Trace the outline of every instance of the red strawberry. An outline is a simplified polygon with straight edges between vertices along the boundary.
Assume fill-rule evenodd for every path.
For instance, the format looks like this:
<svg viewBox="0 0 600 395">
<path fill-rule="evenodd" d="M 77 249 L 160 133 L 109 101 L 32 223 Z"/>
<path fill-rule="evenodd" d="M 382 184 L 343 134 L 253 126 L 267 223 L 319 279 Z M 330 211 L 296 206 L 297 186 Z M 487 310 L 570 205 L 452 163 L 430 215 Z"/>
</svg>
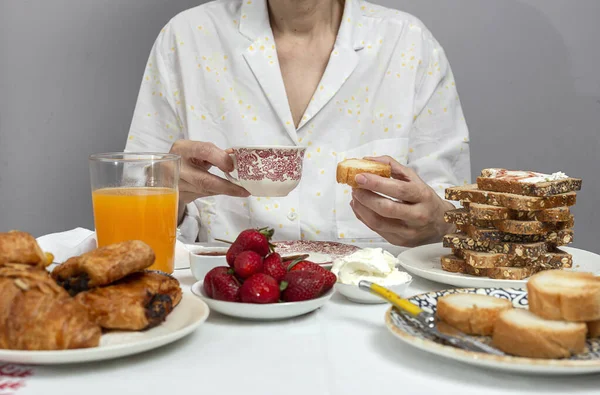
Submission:
<svg viewBox="0 0 600 395">
<path fill-rule="evenodd" d="M 272 277 L 263 273 L 258 273 L 247 279 L 241 287 L 241 301 L 245 303 L 265 304 L 278 302 L 280 297 L 280 290 L 279 283 Z"/>
<path fill-rule="evenodd" d="M 244 251 L 237 255 L 234 264 L 234 269 L 236 274 L 243 279 L 246 279 L 257 273 L 263 272 L 263 258 L 257 253 L 253 251 Z"/>
<path fill-rule="evenodd" d="M 296 270 L 287 273 L 281 285 L 282 291 L 282 300 L 289 302 L 295 302 L 308 300 L 317 298 L 322 295 L 325 284 L 325 278 L 322 273 Z"/>
<path fill-rule="evenodd" d="M 289 264 L 289 271 L 305 271 L 321 273 L 325 279 L 325 286 L 323 292 L 324 293 L 328 292 L 334 286 L 337 281 L 337 276 L 330 271 L 319 265 L 312 262 L 306 261 L 300 261 L 300 262 Z"/>
<path fill-rule="evenodd" d="M 216 275 L 228 273 L 231 269 L 228 267 L 223 266 L 221 267 L 216 267 L 212 269 L 205 275 L 203 283 L 204 290 L 207 295 L 208 296 L 212 298 L 213 297 L 212 280 Z"/>
<path fill-rule="evenodd" d="M 277 282 L 281 282 L 285 276 L 287 272 L 286 267 L 283 265 L 281 257 L 278 253 L 272 253 L 266 257 L 263 262 L 263 272 L 269 275 L 274 278 Z"/>
<path fill-rule="evenodd" d="M 257 253 L 262 257 L 266 257 L 273 248 L 273 246 L 269 242 L 274 233 L 274 229 L 264 228 L 260 229 L 250 229 L 242 231 L 230 247 L 226 255 L 226 259 L 229 266 L 233 267 L 236 259 L 237 255 L 244 251 L 253 251 Z"/>
<path fill-rule="evenodd" d="M 241 284 L 233 274 L 225 273 L 221 273 L 216 275 L 212 279 L 212 288 L 213 298 L 217 300 L 232 302 L 240 302 L 240 294 Z"/>
</svg>

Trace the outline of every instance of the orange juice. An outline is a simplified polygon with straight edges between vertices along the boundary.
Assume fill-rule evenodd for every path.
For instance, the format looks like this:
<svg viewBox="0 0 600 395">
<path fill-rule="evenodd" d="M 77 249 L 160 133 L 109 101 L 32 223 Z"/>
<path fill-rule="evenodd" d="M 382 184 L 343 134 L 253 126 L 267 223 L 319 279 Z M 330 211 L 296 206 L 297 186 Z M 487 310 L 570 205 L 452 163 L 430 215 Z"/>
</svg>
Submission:
<svg viewBox="0 0 600 395">
<path fill-rule="evenodd" d="M 175 189 L 165 188 L 135 187 L 123 187 L 119 188 L 104 188 L 93 191 L 92 195 L 95 224 L 99 247 L 128 240 L 140 240 L 152 247 L 156 256 L 155 262 L 149 269 L 172 273 L 174 269 L 174 259 L 176 235 L 178 194 Z"/>
</svg>

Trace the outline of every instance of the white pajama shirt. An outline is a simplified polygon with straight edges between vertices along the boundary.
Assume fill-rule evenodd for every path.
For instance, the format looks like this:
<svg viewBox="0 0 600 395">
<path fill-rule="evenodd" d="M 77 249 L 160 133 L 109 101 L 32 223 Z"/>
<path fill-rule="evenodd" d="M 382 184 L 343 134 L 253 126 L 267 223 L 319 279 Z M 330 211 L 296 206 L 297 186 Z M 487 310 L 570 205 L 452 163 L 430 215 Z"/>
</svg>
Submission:
<svg viewBox="0 0 600 395">
<path fill-rule="evenodd" d="M 189 241 L 211 241 L 217 238 L 232 240 L 242 229 L 267 226 L 275 227 L 275 240 L 335 240 L 343 242 L 382 241 L 381 237 L 357 219 L 350 207 L 351 187 L 335 183 L 336 164 L 346 158 L 387 155 L 412 168 L 441 196 L 446 187 L 470 183 L 469 136 L 451 69 L 443 49 L 419 20 L 408 14 L 357 0 L 346 0 L 341 26 L 325 72 L 298 127 L 294 126 L 282 78 L 267 9 L 267 0 L 218 0 L 186 11 L 173 18 L 161 31 L 152 49 L 145 71 L 126 147 L 127 152 L 140 151 L 168 152 L 177 139 L 211 142 L 224 149 L 234 146 L 261 145 L 307 146 L 302 179 L 298 187 L 285 198 L 239 198 L 220 196 L 199 199 L 188 205 L 186 217 L 181 226 L 182 236 Z M 218 169 L 210 171 L 223 176 Z"/>
</svg>

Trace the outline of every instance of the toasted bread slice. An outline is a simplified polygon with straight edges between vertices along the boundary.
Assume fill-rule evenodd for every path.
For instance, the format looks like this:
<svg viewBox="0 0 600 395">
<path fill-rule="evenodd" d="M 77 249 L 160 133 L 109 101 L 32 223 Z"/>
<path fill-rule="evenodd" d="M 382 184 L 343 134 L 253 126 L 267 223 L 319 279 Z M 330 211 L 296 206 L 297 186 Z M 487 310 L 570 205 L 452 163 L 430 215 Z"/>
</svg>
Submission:
<svg viewBox="0 0 600 395">
<path fill-rule="evenodd" d="M 457 229 L 464 233 L 476 241 L 504 242 L 523 243 L 549 242 L 556 245 L 562 246 L 567 245 L 573 242 L 573 229 L 565 229 L 542 234 L 524 235 L 503 232 L 497 229 L 491 228 L 482 228 L 471 225 L 457 225 Z"/>
<path fill-rule="evenodd" d="M 540 235 L 554 231 L 569 229 L 574 226 L 574 220 L 572 216 L 568 221 L 562 222 L 543 222 L 532 220 L 497 220 L 493 222 L 495 228 L 504 232 L 507 233 L 522 235 Z"/>
<path fill-rule="evenodd" d="M 506 267 L 484 268 L 476 268 L 466 263 L 465 260 L 453 255 L 446 255 L 441 258 L 441 264 L 442 270 L 455 273 L 467 274 L 479 277 L 487 277 L 495 279 L 520 280 L 524 279 L 532 275 L 537 269 L 533 267 Z"/>
<path fill-rule="evenodd" d="M 555 270 L 540 272 L 532 277 L 527 283 L 529 306 L 530 310 L 541 317 L 552 320 L 561 320 L 577 322 L 600 321 L 600 278 L 590 273 L 574 272 Z"/>
<path fill-rule="evenodd" d="M 490 221 L 506 219 L 519 220 L 533 220 L 543 222 L 558 222 L 569 221 L 571 214 L 569 207 L 559 207 L 536 211 L 524 211 L 514 210 L 504 207 L 485 204 L 475 203 L 464 201 L 463 205 L 469 212 L 472 218 L 482 220 L 488 220 Z"/>
<path fill-rule="evenodd" d="M 592 321 L 594 322 L 589 322 L 587 323 L 588 331 L 588 336 L 591 338 L 595 338 L 600 337 L 600 321 Z"/>
<path fill-rule="evenodd" d="M 492 334 L 495 322 L 500 313 L 513 307 L 511 302 L 507 300 L 485 295 L 457 293 L 444 296 L 438 299 L 437 304 L 437 316 L 442 320 L 466 334 L 475 335 L 487 336 Z"/>
<path fill-rule="evenodd" d="M 450 223 L 458 225 L 473 225 L 481 227 L 490 227 L 494 226 L 493 221 L 479 219 L 472 217 L 467 209 L 463 208 L 459 208 L 444 212 L 444 220 L 446 223 Z"/>
<path fill-rule="evenodd" d="M 486 191 L 478 189 L 476 184 L 463 186 L 446 188 L 445 193 L 446 199 L 456 201 L 463 201 L 504 207 L 515 210 L 524 211 L 538 211 L 553 208 L 567 206 L 573 206 L 576 202 L 576 192 L 571 192 L 545 197 L 537 197 L 525 196 L 507 193 Z"/>
<path fill-rule="evenodd" d="M 456 273 L 466 273 L 466 266 L 465 260 L 454 255 L 446 255 L 441 257 L 441 264 L 442 270 L 449 272 Z"/>
<path fill-rule="evenodd" d="M 467 250 L 463 251 L 465 262 L 470 266 L 474 268 L 483 269 L 489 269 L 494 268 L 511 266 L 509 256 L 506 254 L 501 253 L 479 252 Z"/>
<path fill-rule="evenodd" d="M 354 178 L 359 174 L 368 173 L 377 175 L 388 178 L 391 177 L 391 166 L 383 163 L 361 159 L 351 158 L 353 159 L 348 159 L 341 162 L 337 165 L 336 177 L 337 183 L 350 185 L 352 187 L 359 187 Z"/>
<path fill-rule="evenodd" d="M 478 241 L 465 234 L 459 233 L 445 235 L 443 239 L 443 246 L 447 248 L 487 252 L 505 253 L 511 257 L 536 258 L 545 253 L 551 251 L 552 247 L 549 243 L 542 242 L 528 243 L 494 242 L 488 241 Z"/>
<path fill-rule="evenodd" d="M 502 312 L 496 320 L 493 332 L 492 343 L 495 347 L 509 354 L 522 357 L 551 359 L 556 358 L 566 358 L 584 352 L 587 329 L 586 324 L 569 322 L 548 320 L 540 317 L 525 309 L 511 309 Z"/>
<path fill-rule="evenodd" d="M 543 197 L 551 196 L 580 190 L 582 185 L 582 180 L 568 177 L 561 173 L 556 173 L 551 175 L 528 171 L 517 171 L 502 169 L 484 169 L 481 174 L 477 179 L 477 184 L 479 189 L 484 190 L 509 193 L 520 195 Z"/>
</svg>

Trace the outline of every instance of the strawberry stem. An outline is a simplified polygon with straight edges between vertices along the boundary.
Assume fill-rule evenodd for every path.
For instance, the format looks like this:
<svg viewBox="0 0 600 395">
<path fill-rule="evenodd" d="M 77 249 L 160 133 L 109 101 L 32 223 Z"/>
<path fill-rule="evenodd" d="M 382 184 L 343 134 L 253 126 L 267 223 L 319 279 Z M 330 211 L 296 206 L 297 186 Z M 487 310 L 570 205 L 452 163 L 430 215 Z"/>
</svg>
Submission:
<svg viewBox="0 0 600 395">
<path fill-rule="evenodd" d="M 214 239 L 214 240 L 228 244 L 231 244 L 229 245 L 233 244 L 233 242 L 217 238 Z"/>
<path fill-rule="evenodd" d="M 294 260 L 288 265 L 287 270 L 290 271 L 291 271 L 294 266 L 301 262 L 305 260 L 305 258 L 304 257 L 300 257 Z"/>
<path fill-rule="evenodd" d="M 288 285 L 289 285 L 287 281 L 281 281 L 280 286 L 280 291 L 283 292 L 286 288 L 287 290 Z"/>
</svg>

